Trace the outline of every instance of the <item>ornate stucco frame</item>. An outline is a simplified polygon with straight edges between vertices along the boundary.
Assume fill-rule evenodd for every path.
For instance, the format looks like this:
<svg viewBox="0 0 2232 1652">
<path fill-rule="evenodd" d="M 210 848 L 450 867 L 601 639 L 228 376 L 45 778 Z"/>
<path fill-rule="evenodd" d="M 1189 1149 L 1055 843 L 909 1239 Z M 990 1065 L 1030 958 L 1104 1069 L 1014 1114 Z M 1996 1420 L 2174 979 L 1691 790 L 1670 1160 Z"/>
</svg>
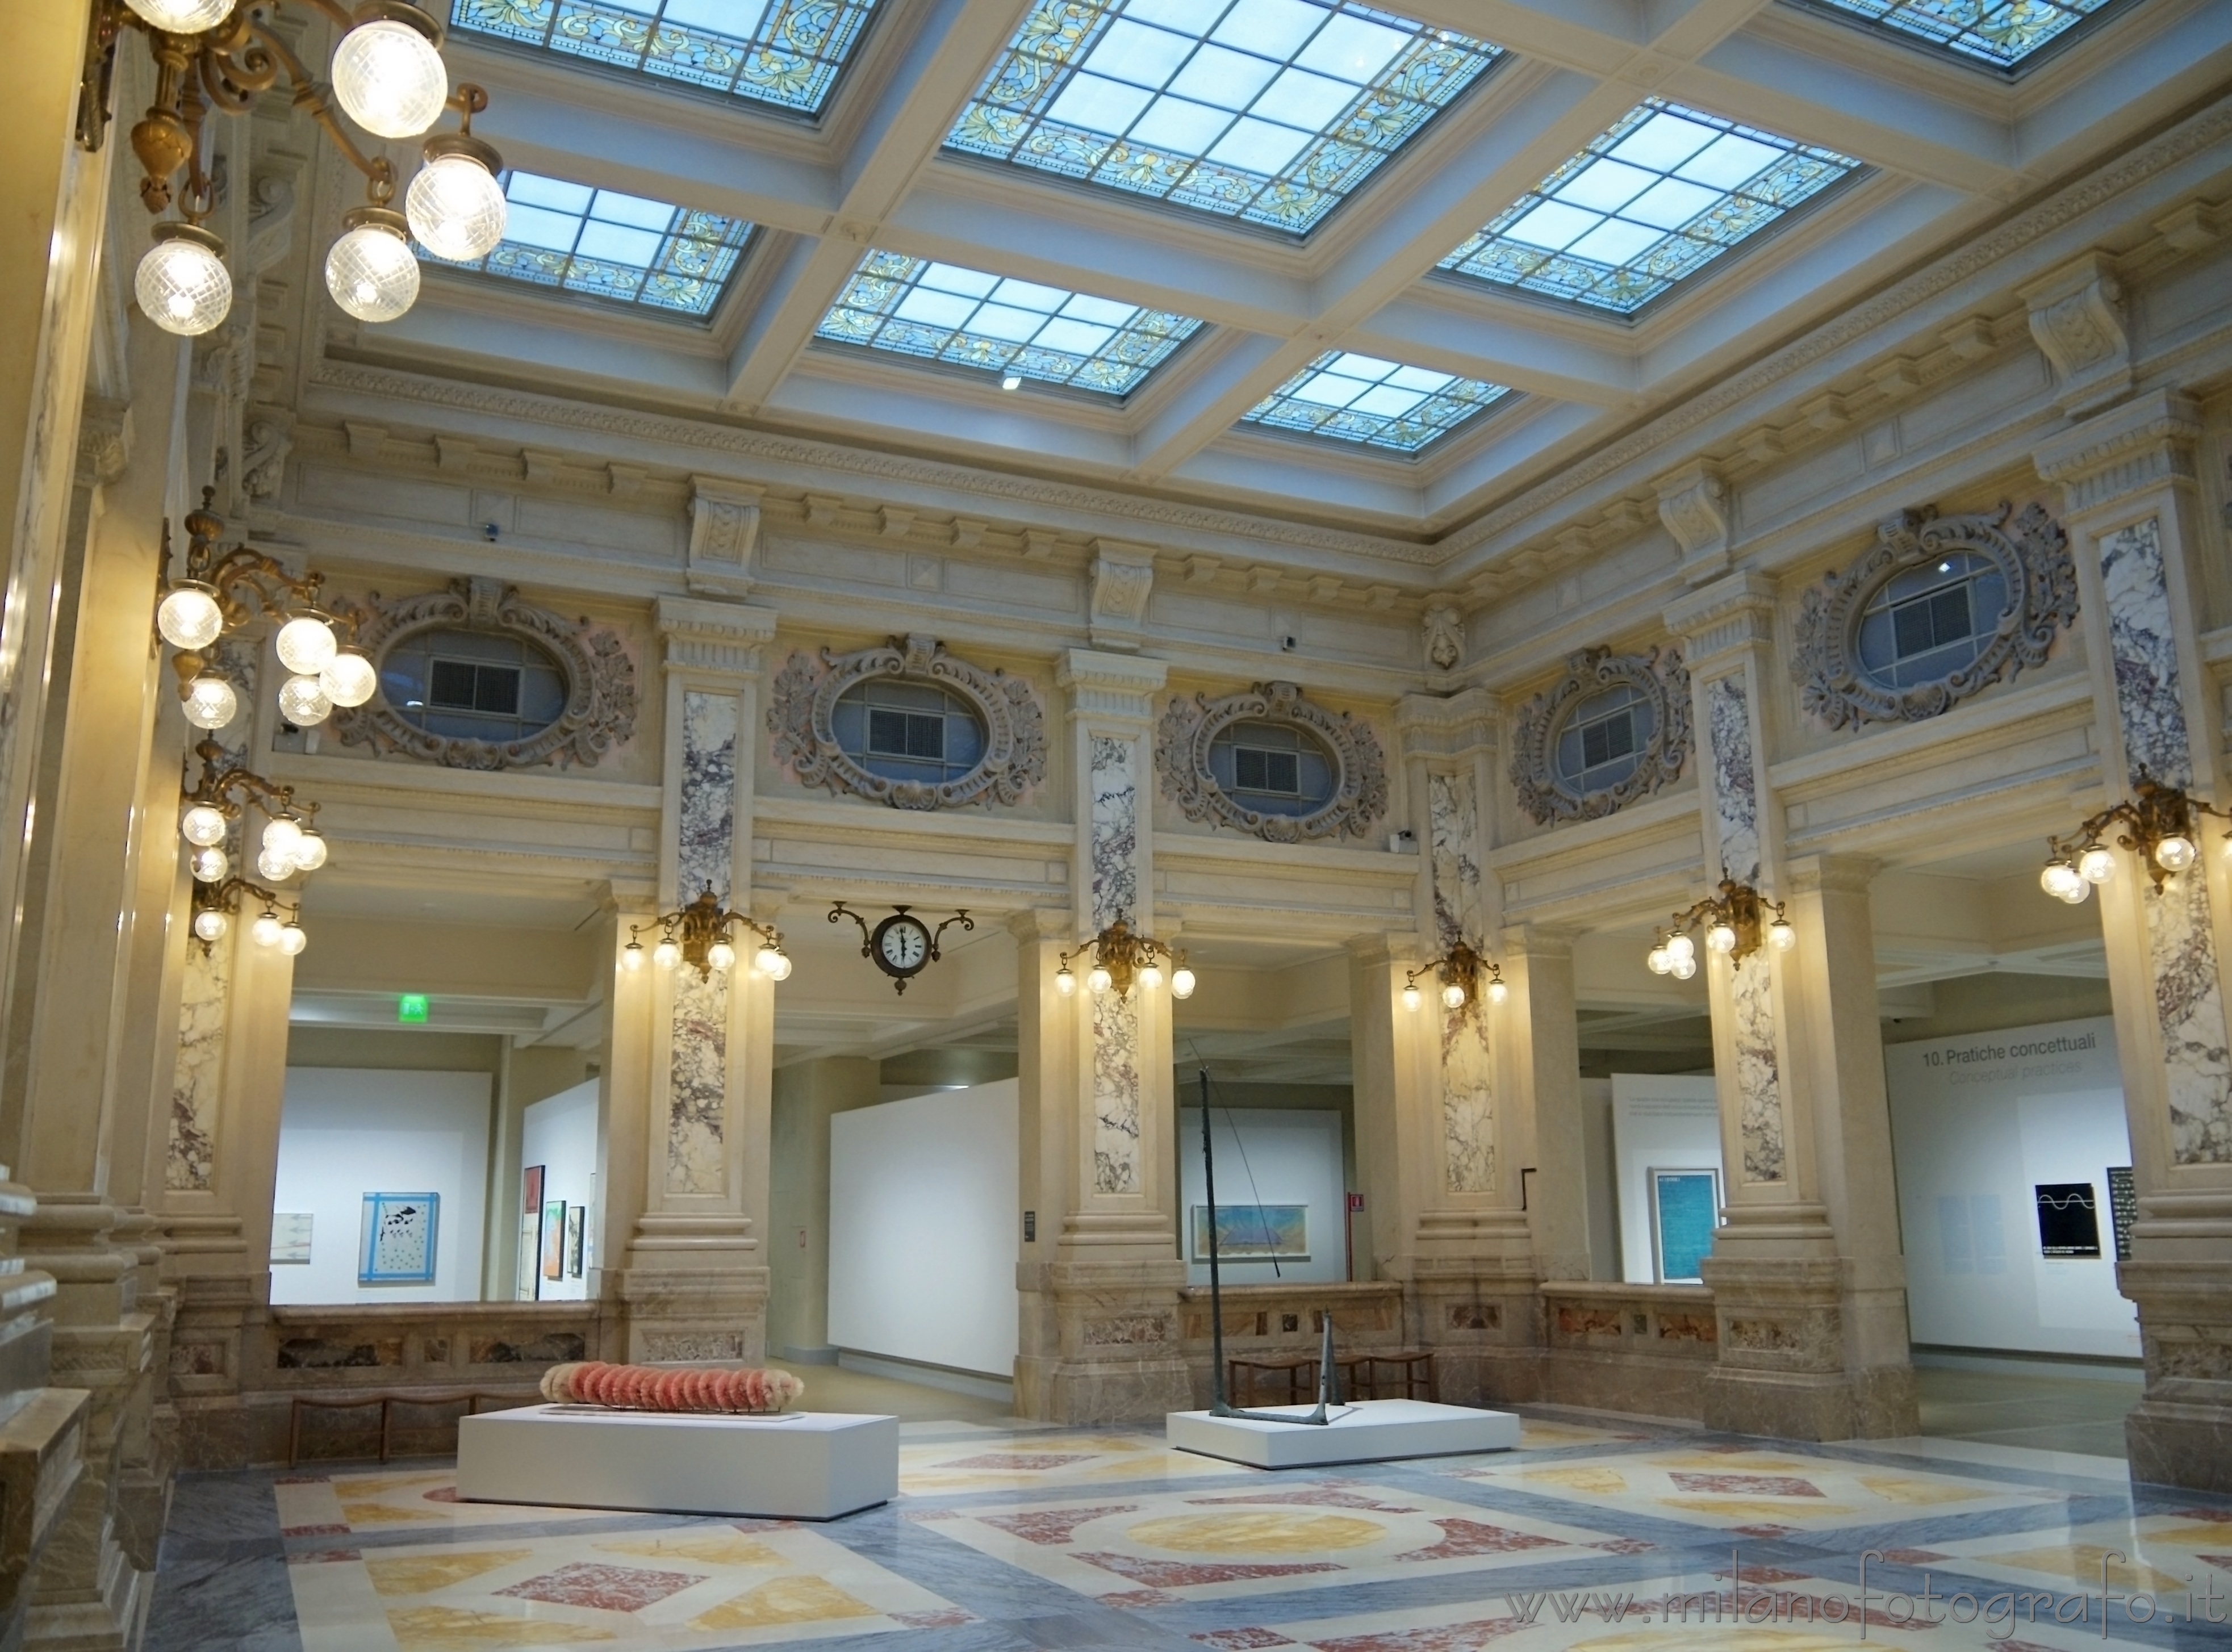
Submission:
<svg viewBox="0 0 2232 1652">
<path fill-rule="evenodd" d="M 1795 646 L 1790 668 L 1805 709 L 1837 729 L 1868 722 L 1916 722 L 1937 716 L 1999 679 L 2044 662 L 2056 635 L 2074 622 L 2078 600 L 2076 577 L 2065 532 L 2035 501 L 2010 520 L 2012 507 L 2004 502 L 1994 512 L 1940 517 L 1934 506 L 1901 511 L 1878 523 L 1876 543 L 1848 569 L 1826 574 L 1820 586 L 1807 590 L 1795 625 Z M 1989 556 L 2002 572 L 2010 598 L 1989 644 L 1971 664 L 1934 681 L 1898 690 L 1880 685 L 1866 674 L 1858 659 L 1857 631 L 1866 604 L 1887 581 L 1952 550 Z"/>
<path fill-rule="evenodd" d="M 1174 698 L 1166 709 L 1158 729 L 1156 759 L 1163 791 L 1189 820 L 1223 826 L 1276 843 L 1366 833 L 1388 809 L 1389 790 L 1384 755 L 1372 730 L 1345 712 L 1336 715 L 1309 701 L 1296 683 L 1275 681 L 1255 684 L 1249 691 L 1211 700 L 1203 695 Z M 1329 800 L 1307 814 L 1288 816 L 1249 809 L 1231 799 L 1216 781 L 1208 760 L 1214 740 L 1234 723 L 1255 721 L 1292 723 L 1313 735 L 1333 756 L 1337 781 Z"/>
<path fill-rule="evenodd" d="M 499 742 L 433 734 L 407 721 L 386 698 L 384 687 L 360 708 L 336 709 L 329 726 L 344 745 L 369 744 L 383 755 L 398 752 L 456 768 L 503 771 L 545 764 L 594 766 L 606 752 L 632 738 L 639 702 L 635 667 L 618 634 L 527 603 L 516 588 L 486 578 L 460 578 L 441 591 L 387 600 L 373 591 L 360 602 L 341 602 L 336 611 L 354 624 L 355 644 L 377 663 L 398 643 L 431 630 L 464 630 L 522 638 L 554 659 L 568 683 L 567 704 L 555 722 L 522 741 Z"/>
<path fill-rule="evenodd" d="M 912 633 L 879 646 L 835 656 L 824 647 L 816 656 L 795 653 L 774 681 L 767 718 L 775 757 L 804 785 L 869 798 L 904 810 L 929 811 L 980 803 L 1018 804 L 1045 776 L 1048 748 L 1042 711 L 1028 680 L 977 666 L 948 652 L 941 641 Z M 985 748 L 978 764 L 959 779 L 938 784 L 892 779 L 872 773 L 842 748 L 834 735 L 834 713 L 840 696 L 860 683 L 886 677 L 927 683 L 956 692 L 975 708 L 985 728 Z"/>
<path fill-rule="evenodd" d="M 1566 673 L 1559 682 L 1528 703 L 1517 719 L 1509 773 L 1520 807 L 1538 824 L 1596 819 L 1677 781 L 1690 755 L 1691 740 L 1690 683 L 1679 647 L 1667 644 L 1644 654 L 1614 654 L 1605 646 L 1583 649 L 1568 657 Z M 1644 694 L 1654 708 L 1655 729 L 1631 774 L 1616 785 L 1585 794 L 1576 791 L 1557 772 L 1552 757 L 1566 722 L 1580 702 L 1598 690 L 1620 685 L 1631 686 Z"/>
</svg>

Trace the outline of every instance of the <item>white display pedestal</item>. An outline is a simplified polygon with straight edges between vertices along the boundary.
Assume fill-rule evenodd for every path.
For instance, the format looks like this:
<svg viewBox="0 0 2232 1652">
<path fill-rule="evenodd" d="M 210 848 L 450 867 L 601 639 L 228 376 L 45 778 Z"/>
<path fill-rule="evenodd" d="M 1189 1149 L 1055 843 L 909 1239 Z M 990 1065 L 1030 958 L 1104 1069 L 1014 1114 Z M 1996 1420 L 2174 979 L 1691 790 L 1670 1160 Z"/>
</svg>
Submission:
<svg viewBox="0 0 2232 1652">
<path fill-rule="evenodd" d="M 1404 1399 L 1358 1402 L 1333 1409 L 1333 1419 L 1326 1426 L 1297 1425 L 1243 1418 L 1214 1417 L 1205 1411 L 1171 1412 L 1166 1418 L 1166 1441 L 1173 1448 L 1262 1468 L 1311 1467 L 1515 1448 L 1520 1441 L 1520 1418 L 1511 1414 Z M 1277 1415 L 1309 1416 L 1314 1405 L 1250 1408 Z"/>
<path fill-rule="evenodd" d="M 624 1411 L 567 1405 L 539 1405 L 464 1417 L 460 1421 L 457 1491 L 462 1500 L 826 1520 L 889 1500 L 898 1493 L 899 1431 L 896 1416 L 790 1412 L 770 1417 Z"/>
</svg>

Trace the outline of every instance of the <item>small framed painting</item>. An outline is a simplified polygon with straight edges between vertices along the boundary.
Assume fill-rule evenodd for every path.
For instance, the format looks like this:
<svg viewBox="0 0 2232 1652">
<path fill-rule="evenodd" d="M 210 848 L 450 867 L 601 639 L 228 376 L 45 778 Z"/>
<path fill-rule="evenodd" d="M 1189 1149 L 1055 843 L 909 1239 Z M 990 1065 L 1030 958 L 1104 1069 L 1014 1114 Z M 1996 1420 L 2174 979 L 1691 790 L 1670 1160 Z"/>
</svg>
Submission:
<svg viewBox="0 0 2232 1652">
<path fill-rule="evenodd" d="M 270 1262 L 275 1265 L 306 1265 L 311 1261 L 313 1212 L 275 1212 L 270 1248 Z"/>
<path fill-rule="evenodd" d="M 1709 1168 L 1692 1169 L 1654 1169 L 1650 1171 L 1651 1202 L 1651 1232 L 1655 1264 L 1658 1283 L 1702 1283 L 1701 1262 L 1710 1253 L 1720 1208 L 1718 1171 Z"/>
<path fill-rule="evenodd" d="M 544 1279 L 555 1280 L 563 1279 L 566 1251 L 568 1204 L 564 1200 L 548 1200 L 543 1206 L 542 1243 L 542 1275 Z"/>
<path fill-rule="evenodd" d="M 542 1207 L 547 1166 L 535 1165 L 525 1168 L 522 1173 L 522 1201 L 521 1208 L 522 1215 L 539 1217 Z"/>
<path fill-rule="evenodd" d="M 1219 1205 L 1215 1209 L 1217 1246 L 1219 1260 L 1309 1260 L 1307 1204 Z M 1209 1256 L 1210 1214 L 1208 1206 L 1192 1206 L 1193 1259 L 1205 1261 Z"/>
<path fill-rule="evenodd" d="M 438 1195 L 430 1192 L 415 1193 L 368 1193 L 363 1195 L 359 1279 L 360 1285 L 429 1284 L 435 1280 L 438 1234 Z"/>
<path fill-rule="evenodd" d="M 584 1277 L 584 1260 L 587 1207 L 576 1204 L 568 1208 L 567 1217 L 566 1273 L 568 1278 L 579 1279 Z"/>
</svg>

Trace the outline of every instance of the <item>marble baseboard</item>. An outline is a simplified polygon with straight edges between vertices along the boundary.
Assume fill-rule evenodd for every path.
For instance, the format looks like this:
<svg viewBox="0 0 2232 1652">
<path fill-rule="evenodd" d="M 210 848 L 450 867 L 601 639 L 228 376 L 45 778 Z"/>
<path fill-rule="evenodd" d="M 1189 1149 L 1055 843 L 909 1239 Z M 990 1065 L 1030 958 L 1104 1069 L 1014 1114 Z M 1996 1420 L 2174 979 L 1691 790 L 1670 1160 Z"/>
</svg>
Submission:
<svg viewBox="0 0 2232 1652">
<path fill-rule="evenodd" d="M 2126 1417 L 2125 1435 L 2131 1477 L 2134 1481 L 2232 1494 L 2232 1405 L 2181 1402 L 2151 1396 L 2143 1400 Z"/>
<path fill-rule="evenodd" d="M 1826 1441 L 1904 1437 L 1920 1433 L 1915 1383 L 1910 1367 L 1888 1367 L 1859 1373 L 1777 1372 L 1723 1365 L 1712 1368 L 1703 1380 L 1703 1422 L 1710 1428 L 1790 1440 Z"/>
</svg>

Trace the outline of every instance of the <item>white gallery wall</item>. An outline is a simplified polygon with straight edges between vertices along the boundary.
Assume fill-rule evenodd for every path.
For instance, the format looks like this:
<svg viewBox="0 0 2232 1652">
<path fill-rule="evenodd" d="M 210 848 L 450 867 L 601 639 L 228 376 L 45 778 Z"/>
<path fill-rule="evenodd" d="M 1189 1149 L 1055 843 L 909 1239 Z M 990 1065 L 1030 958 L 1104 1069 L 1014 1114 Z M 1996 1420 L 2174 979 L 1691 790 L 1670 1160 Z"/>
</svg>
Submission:
<svg viewBox="0 0 2232 1652">
<path fill-rule="evenodd" d="M 1009 1380 L 1017 1350 L 1016 1267 L 1019 1260 L 1019 1085 L 1011 1079 L 835 1113 L 830 1119 L 828 1338 L 840 1350 L 920 1363 Z"/>
<path fill-rule="evenodd" d="M 278 1305 L 474 1300 L 480 1299 L 491 1106 L 491 1078 L 487 1072 L 292 1067 L 287 1071 L 274 1202 L 275 1213 L 308 1213 L 311 1218 L 310 1261 L 272 1266 L 271 1300 Z M 357 1281 L 364 1195 L 380 1192 L 438 1195 L 435 1279 L 431 1284 L 360 1286 Z"/>
<path fill-rule="evenodd" d="M 1889 1046 L 1885 1050 L 1913 1340 L 1917 1344 L 2125 1358 L 2141 1356 L 2135 1306 L 2117 1292 L 2107 1169 L 2131 1163 L 2112 1019 L 2102 1017 Z M 2102 1255 L 2094 1259 L 2043 1255 L 2035 1189 L 2082 1182 L 2092 1187 Z"/>
<path fill-rule="evenodd" d="M 1651 1171 L 1710 1170 L 1721 1176 L 1723 1162 L 1716 1080 L 1712 1076 L 1614 1074 L 1612 1079 L 1613 1153 L 1616 1169 L 1621 1281 L 1626 1283 L 1658 1283 L 1652 1228 Z M 1722 1180 L 1721 1201 L 1726 1202 L 1725 1178 Z"/>
<path fill-rule="evenodd" d="M 1236 1257 L 1220 1245 L 1220 1274 L 1225 1284 L 1268 1284 L 1286 1281 L 1344 1281 L 1349 1277 L 1346 1191 L 1343 1171 L 1342 1115 L 1335 1111 L 1212 1107 L 1211 1111 L 1217 1205 L 1229 1208 L 1302 1206 L 1307 1254 L 1271 1259 Z M 1200 1109 L 1180 1109 L 1181 1243 L 1191 1284 L 1208 1284 L 1206 1250 L 1197 1245 L 1195 1211 L 1205 1204 Z"/>
<path fill-rule="evenodd" d="M 521 1267 L 532 1273 L 539 1299 L 585 1299 L 589 1273 L 596 1265 L 599 1236 L 595 1232 L 599 1080 L 593 1079 L 529 1105 L 522 1113 L 522 1166 L 544 1168 L 542 1202 L 564 1201 L 569 1209 L 586 1208 L 583 1267 L 578 1278 L 568 1270 L 557 1280 L 542 1276 L 540 1255 L 530 1253 L 522 1233 Z M 522 1218 L 527 1217 L 520 1188 L 507 1192 Z"/>
</svg>

